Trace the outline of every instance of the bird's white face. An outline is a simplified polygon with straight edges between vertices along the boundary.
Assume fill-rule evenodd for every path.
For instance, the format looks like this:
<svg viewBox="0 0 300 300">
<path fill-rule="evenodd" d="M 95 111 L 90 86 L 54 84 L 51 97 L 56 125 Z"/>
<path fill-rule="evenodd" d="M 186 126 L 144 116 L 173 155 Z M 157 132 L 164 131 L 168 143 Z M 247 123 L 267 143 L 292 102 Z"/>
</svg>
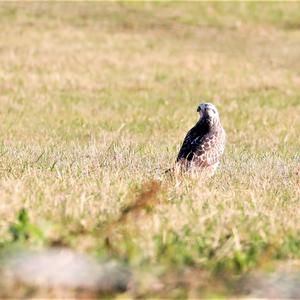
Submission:
<svg viewBox="0 0 300 300">
<path fill-rule="evenodd" d="M 200 115 L 200 118 L 204 117 L 208 117 L 214 124 L 214 121 L 219 120 L 219 114 L 217 109 L 213 104 L 209 103 L 203 103 L 199 105 L 197 109 L 197 113 L 198 111 Z"/>
</svg>

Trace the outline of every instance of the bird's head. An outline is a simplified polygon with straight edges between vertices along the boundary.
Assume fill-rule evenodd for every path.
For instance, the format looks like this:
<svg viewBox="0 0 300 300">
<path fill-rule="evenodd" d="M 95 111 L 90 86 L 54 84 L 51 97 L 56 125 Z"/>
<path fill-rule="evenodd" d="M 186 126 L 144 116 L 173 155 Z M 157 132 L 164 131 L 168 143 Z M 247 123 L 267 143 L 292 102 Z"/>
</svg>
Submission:
<svg viewBox="0 0 300 300">
<path fill-rule="evenodd" d="M 219 121 L 219 114 L 217 109 L 213 104 L 209 103 L 203 103 L 199 105 L 197 109 L 197 112 L 199 112 L 200 116 L 201 119 L 205 118 L 206 119 L 212 124 L 214 124 Z"/>
</svg>

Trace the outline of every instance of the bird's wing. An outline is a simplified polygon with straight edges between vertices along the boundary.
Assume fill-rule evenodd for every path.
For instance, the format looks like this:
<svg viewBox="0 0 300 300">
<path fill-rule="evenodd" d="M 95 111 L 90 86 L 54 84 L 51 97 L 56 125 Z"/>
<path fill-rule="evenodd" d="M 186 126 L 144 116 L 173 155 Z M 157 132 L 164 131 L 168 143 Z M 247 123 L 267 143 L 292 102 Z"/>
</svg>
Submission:
<svg viewBox="0 0 300 300">
<path fill-rule="evenodd" d="M 200 144 L 204 134 L 199 133 L 199 132 L 194 126 L 193 128 L 189 130 L 185 138 L 178 154 L 176 162 L 177 162 L 183 159 L 192 160 L 195 152 Z"/>
</svg>

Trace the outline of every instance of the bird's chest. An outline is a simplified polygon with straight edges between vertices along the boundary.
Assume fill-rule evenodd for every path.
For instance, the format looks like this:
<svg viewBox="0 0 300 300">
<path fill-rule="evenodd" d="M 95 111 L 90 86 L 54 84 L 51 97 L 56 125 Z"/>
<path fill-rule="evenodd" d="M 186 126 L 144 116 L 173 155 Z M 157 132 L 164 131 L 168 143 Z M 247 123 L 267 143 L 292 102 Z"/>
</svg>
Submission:
<svg viewBox="0 0 300 300">
<path fill-rule="evenodd" d="M 204 137 L 199 141 L 194 144 L 198 146 L 195 149 L 195 154 L 193 160 L 196 165 L 203 167 L 211 166 L 212 165 L 219 161 L 220 158 L 224 151 L 225 145 L 225 133 L 222 129 L 220 131 L 209 134 Z"/>
</svg>

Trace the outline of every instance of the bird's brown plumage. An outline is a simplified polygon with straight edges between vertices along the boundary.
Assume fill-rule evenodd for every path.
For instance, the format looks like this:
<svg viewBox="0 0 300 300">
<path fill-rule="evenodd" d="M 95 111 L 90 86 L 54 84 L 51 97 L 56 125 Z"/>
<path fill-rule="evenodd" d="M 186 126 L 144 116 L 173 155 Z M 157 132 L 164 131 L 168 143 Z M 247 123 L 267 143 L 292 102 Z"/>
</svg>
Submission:
<svg viewBox="0 0 300 300">
<path fill-rule="evenodd" d="M 204 103 L 199 106 L 197 111 L 200 112 L 200 118 L 193 128 L 188 131 L 177 157 L 176 164 L 181 169 L 189 169 L 192 167 L 200 171 L 205 170 L 209 171 L 210 175 L 213 175 L 218 165 L 225 148 L 225 141 L 226 139 L 225 132 L 221 124 L 218 112 L 214 105 L 208 103 Z"/>
</svg>

